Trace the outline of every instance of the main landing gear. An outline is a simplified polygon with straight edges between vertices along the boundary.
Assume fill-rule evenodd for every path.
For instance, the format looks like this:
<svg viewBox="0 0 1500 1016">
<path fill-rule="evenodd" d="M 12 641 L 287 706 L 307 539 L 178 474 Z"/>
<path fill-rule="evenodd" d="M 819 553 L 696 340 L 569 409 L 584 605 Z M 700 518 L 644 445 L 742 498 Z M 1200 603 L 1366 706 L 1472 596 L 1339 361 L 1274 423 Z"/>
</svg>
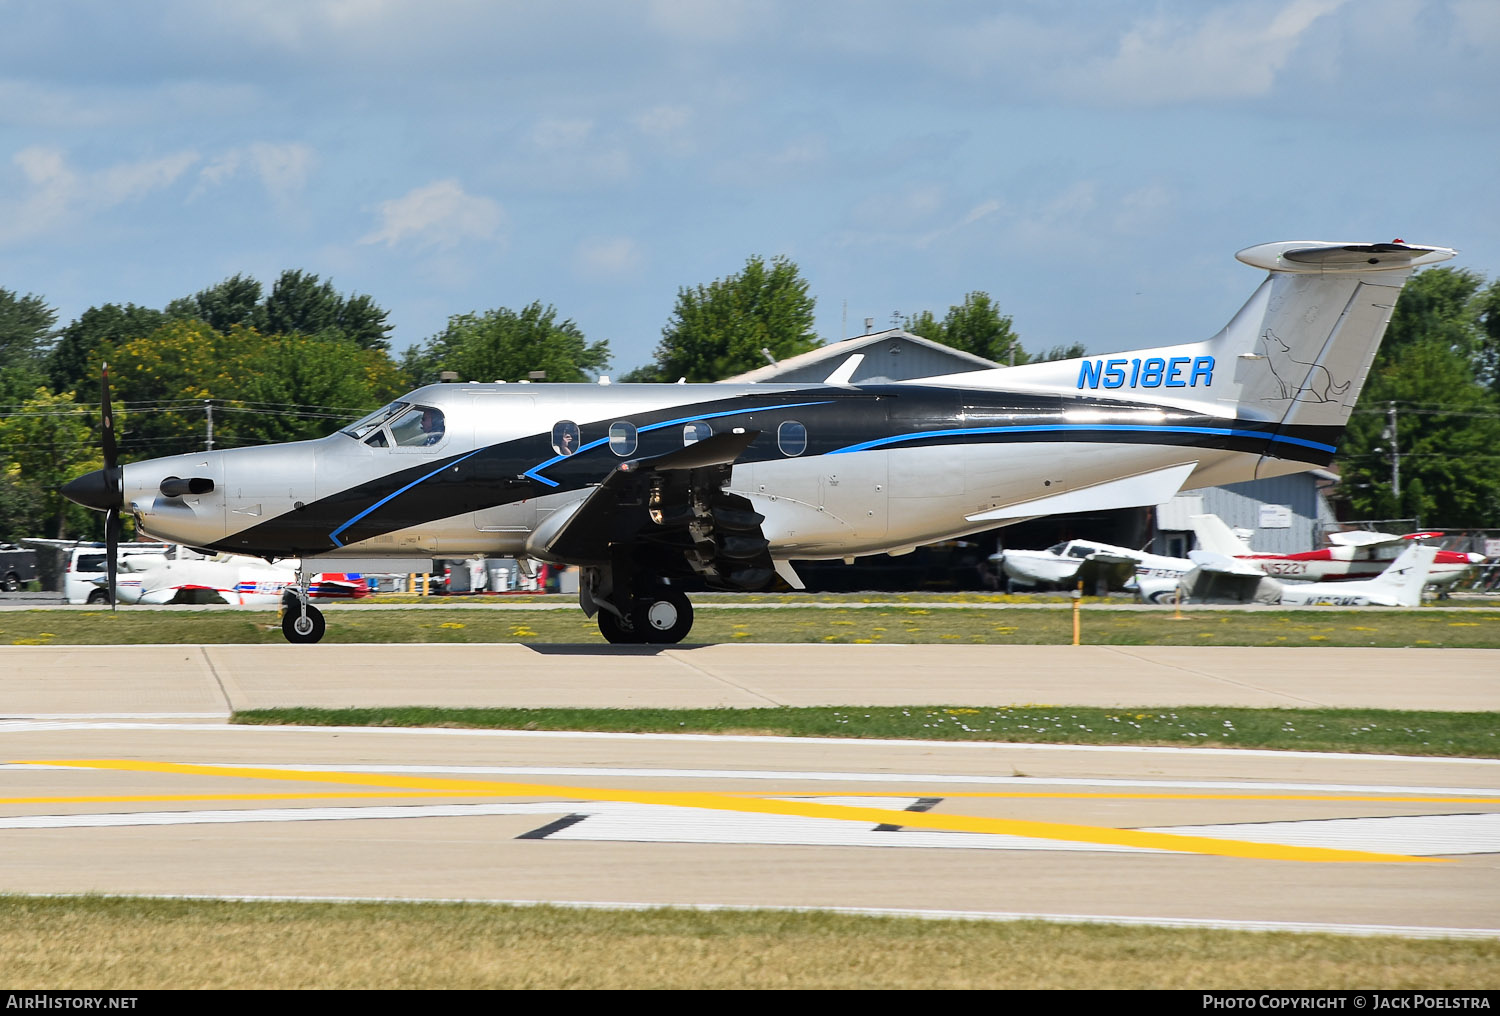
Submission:
<svg viewBox="0 0 1500 1016">
<path fill-rule="evenodd" d="M 296 585 L 286 590 L 282 599 L 281 625 L 286 641 L 296 644 L 307 644 L 319 642 L 325 634 L 326 624 L 321 612 L 309 603 L 308 582 L 304 572 L 298 569 Z"/>
<path fill-rule="evenodd" d="M 618 614 L 603 605 L 596 616 L 599 629 L 607 641 L 616 644 L 676 644 L 684 639 L 693 626 L 693 608 L 687 596 L 675 588 L 657 584 L 644 593 L 631 597 L 627 609 Z"/>
</svg>

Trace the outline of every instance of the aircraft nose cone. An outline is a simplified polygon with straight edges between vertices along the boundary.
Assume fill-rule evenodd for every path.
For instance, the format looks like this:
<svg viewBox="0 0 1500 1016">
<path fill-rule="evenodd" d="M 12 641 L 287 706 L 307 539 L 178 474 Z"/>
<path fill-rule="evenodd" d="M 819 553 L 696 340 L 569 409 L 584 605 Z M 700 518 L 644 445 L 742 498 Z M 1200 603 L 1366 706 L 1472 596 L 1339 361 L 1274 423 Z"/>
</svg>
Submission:
<svg viewBox="0 0 1500 1016">
<path fill-rule="evenodd" d="M 112 470 L 101 469 L 93 471 L 76 478 L 63 486 L 60 492 L 64 497 L 82 506 L 101 511 L 122 505 L 119 468 Z"/>
</svg>

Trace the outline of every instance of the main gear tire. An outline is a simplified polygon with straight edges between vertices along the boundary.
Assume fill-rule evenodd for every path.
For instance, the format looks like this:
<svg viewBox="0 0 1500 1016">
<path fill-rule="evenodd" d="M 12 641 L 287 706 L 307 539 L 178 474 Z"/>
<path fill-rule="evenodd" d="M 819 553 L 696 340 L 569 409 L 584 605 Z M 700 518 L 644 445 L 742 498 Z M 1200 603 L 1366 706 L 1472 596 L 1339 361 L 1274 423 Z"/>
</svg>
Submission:
<svg viewBox="0 0 1500 1016">
<path fill-rule="evenodd" d="M 694 619 L 692 605 L 686 595 L 673 587 L 662 586 L 655 589 L 648 595 L 638 599 L 632 612 L 633 627 L 644 636 L 644 641 L 654 644 L 675 644 L 681 642 L 691 630 Z"/>
<path fill-rule="evenodd" d="M 622 621 L 620 617 L 608 610 L 601 609 L 596 617 L 599 629 L 604 638 L 611 644 L 639 644 L 642 640 L 634 625 Z"/>
</svg>

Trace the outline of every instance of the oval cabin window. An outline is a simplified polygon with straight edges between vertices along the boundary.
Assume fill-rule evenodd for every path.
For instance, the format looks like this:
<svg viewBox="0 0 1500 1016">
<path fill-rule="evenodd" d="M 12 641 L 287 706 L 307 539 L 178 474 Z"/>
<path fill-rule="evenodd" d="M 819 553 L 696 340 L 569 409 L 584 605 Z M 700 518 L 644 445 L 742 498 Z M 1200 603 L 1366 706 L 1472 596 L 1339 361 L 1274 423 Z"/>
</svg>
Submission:
<svg viewBox="0 0 1500 1016">
<path fill-rule="evenodd" d="M 785 456 L 800 456 L 807 448 L 807 433 L 806 428 L 802 423 L 795 421 L 784 421 L 778 428 L 777 433 L 778 447 Z"/>
<path fill-rule="evenodd" d="M 637 428 L 629 422 L 618 421 L 611 424 L 608 431 L 609 447 L 614 454 L 621 457 L 628 456 L 635 453 L 637 446 Z"/>
</svg>

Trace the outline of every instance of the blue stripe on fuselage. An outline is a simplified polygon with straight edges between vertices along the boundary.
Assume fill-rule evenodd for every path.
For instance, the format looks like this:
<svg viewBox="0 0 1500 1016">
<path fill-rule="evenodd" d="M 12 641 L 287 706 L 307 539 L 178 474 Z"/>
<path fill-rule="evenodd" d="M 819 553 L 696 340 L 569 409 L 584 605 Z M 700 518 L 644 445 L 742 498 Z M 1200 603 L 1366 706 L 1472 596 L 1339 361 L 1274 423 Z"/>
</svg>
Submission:
<svg viewBox="0 0 1500 1016">
<path fill-rule="evenodd" d="M 1237 437 L 1261 440 L 1271 443 L 1281 442 L 1332 453 L 1336 451 L 1335 446 L 1309 440 L 1259 431 L 1230 428 L 1111 424 L 1059 424 L 1055 425 L 1032 425 L 954 429 L 888 436 L 835 449 L 826 454 L 842 454 L 874 449 L 901 443 L 936 438 L 952 438 L 992 434 L 1031 433 L 1083 433 L 1088 432 L 1169 433 Z"/>
<path fill-rule="evenodd" d="M 437 468 L 402 487 L 371 505 L 345 522 L 330 533 L 329 537 L 336 546 L 343 547 L 344 543 L 338 539 L 338 534 L 343 532 L 348 528 L 396 497 L 450 467 L 462 462 L 484 450 L 480 448 L 457 459 L 445 462 Z"/>
</svg>

